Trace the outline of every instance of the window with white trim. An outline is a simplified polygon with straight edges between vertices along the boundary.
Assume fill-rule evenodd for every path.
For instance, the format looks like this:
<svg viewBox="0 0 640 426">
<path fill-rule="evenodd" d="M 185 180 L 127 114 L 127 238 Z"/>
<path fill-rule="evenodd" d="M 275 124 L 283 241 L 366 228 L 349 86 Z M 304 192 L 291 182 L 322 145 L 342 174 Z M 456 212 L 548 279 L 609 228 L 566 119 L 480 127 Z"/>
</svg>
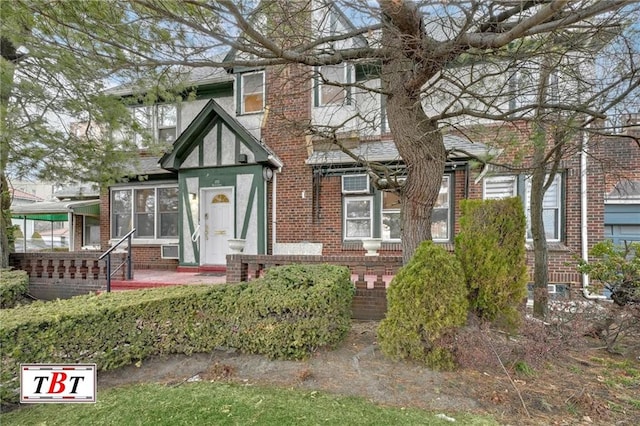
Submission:
<svg viewBox="0 0 640 426">
<path fill-rule="evenodd" d="M 556 175 L 552 183 L 544 194 L 543 201 L 543 220 L 545 233 L 547 241 L 560 241 L 561 221 L 561 175 Z M 531 188 L 531 178 L 525 178 L 525 200 L 527 224 L 527 239 L 532 239 L 531 228 L 530 196 Z"/>
<path fill-rule="evenodd" d="M 451 193 L 450 176 L 444 176 L 441 183 L 440 191 L 432 212 L 432 223 L 431 227 L 432 237 L 434 241 L 448 241 L 450 238 L 450 221 L 451 216 L 450 212 L 451 198 Z"/>
<path fill-rule="evenodd" d="M 345 63 L 340 64 L 320 66 L 318 69 L 316 97 L 316 106 L 341 105 L 349 102 L 349 97 L 348 88 L 343 86 L 350 81 L 349 74 L 351 68 Z"/>
<path fill-rule="evenodd" d="M 134 141 L 139 148 L 144 148 L 149 145 L 145 139 L 151 137 L 153 141 L 171 143 L 176 139 L 177 119 L 177 106 L 173 104 L 157 104 L 149 106 L 138 106 L 132 108 L 132 113 L 135 120 L 140 131 L 134 134 Z"/>
<path fill-rule="evenodd" d="M 500 199 L 515 196 L 519 196 L 523 199 L 527 223 L 527 239 L 532 239 L 531 228 L 530 195 L 531 181 L 527 176 L 524 180 L 524 185 L 523 189 L 518 190 L 517 180 L 517 176 L 513 175 L 504 175 L 485 178 L 483 192 L 484 199 Z M 546 237 L 548 241 L 561 241 L 562 197 L 562 175 L 557 174 L 552 183 L 545 193 L 543 200 L 543 219 Z"/>
<path fill-rule="evenodd" d="M 373 234 L 373 196 L 366 197 L 345 197 L 343 209 L 344 211 L 344 240 L 371 238 Z"/>
<path fill-rule="evenodd" d="M 496 176 L 483 179 L 483 197 L 485 200 L 490 199 L 502 199 L 517 196 L 517 181 L 516 176 L 512 175 L 506 176 Z"/>
<path fill-rule="evenodd" d="M 100 222 L 99 218 L 94 217 L 90 216 L 83 216 L 83 239 L 82 246 L 91 246 L 100 245 Z"/>
<path fill-rule="evenodd" d="M 135 226 L 136 231 L 132 237 L 140 239 L 169 239 L 178 237 L 178 191 L 176 186 L 166 186 L 152 187 L 147 186 L 143 187 L 117 188 L 111 189 L 111 238 L 121 238 Z"/>
<path fill-rule="evenodd" d="M 239 98 L 240 106 L 239 112 L 242 114 L 258 113 L 264 111 L 265 101 L 265 75 L 264 71 L 259 71 L 257 72 L 244 73 L 240 75 L 240 94 Z"/>
<path fill-rule="evenodd" d="M 381 236 L 384 241 L 401 241 L 401 198 L 396 192 L 384 191 L 382 194 L 382 210 L 381 215 L 382 219 Z"/>
</svg>

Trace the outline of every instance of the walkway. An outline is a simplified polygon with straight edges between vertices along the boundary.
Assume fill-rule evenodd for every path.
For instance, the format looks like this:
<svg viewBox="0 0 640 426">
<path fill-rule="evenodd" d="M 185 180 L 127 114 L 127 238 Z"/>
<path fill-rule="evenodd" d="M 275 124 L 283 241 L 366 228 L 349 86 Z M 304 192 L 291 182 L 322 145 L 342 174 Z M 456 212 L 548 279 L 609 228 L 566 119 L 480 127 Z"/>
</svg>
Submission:
<svg viewBox="0 0 640 426">
<path fill-rule="evenodd" d="M 157 270 L 135 269 L 134 276 L 132 281 L 118 280 L 112 280 L 111 285 L 114 291 L 146 288 L 178 285 L 199 284 L 220 284 L 226 282 L 226 275 L 222 273 L 179 272 L 168 270 Z"/>
</svg>

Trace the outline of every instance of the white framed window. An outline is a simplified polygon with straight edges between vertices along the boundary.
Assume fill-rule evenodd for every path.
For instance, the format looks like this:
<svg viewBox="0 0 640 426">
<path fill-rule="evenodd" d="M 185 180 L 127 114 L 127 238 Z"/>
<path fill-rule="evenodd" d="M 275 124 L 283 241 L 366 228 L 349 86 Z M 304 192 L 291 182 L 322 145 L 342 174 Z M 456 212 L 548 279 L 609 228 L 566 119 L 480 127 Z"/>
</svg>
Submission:
<svg viewBox="0 0 640 426">
<path fill-rule="evenodd" d="M 381 238 L 385 241 L 401 241 L 401 198 L 396 192 L 384 191 L 382 194 L 382 208 L 381 217 L 382 221 L 381 226 Z"/>
<path fill-rule="evenodd" d="M 257 72 L 244 73 L 240 75 L 240 89 L 239 102 L 240 104 L 239 113 L 242 114 L 258 113 L 264 111 L 265 101 L 265 75 L 264 71 L 259 71 Z"/>
<path fill-rule="evenodd" d="M 136 231 L 133 235 L 134 239 L 170 239 L 178 237 L 178 193 L 177 186 L 162 186 L 156 187 L 147 186 L 143 187 L 112 188 L 111 193 L 111 237 L 115 239 L 123 237 L 135 226 Z"/>
<path fill-rule="evenodd" d="M 561 208 L 562 202 L 561 179 L 561 175 L 557 174 L 552 183 L 544 194 L 543 201 L 543 219 L 545 234 L 548 241 L 560 241 L 561 225 Z M 525 208 L 527 223 L 527 240 L 532 239 L 531 228 L 530 194 L 531 192 L 531 180 L 528 176 L 525 180 Z"/>
<path fill-rule="evenodd" d="M 369 183 L 369 179 L 368 175 L 364 174 L 358 175 L 342 175 L 342 194 L 359 193 L 369 193 L 370 189 Z"/>
<path fill-rule="evenodd" d="M 432 226 L 431 224 L 432 237 L 434 241 L 446 241 L 450 240 L 451 218 L 451 213 L 450 209 L 451 203 L 451 181 L 450 176 L 443 176 L 438 197 L 434 206 L 432 213 Z"/>
<path fill-rule="evenodd" d="M 516 176 L 512 175 L 506 176 L 496 176 L 483 179 L 483 199 L 502 199 L 517 196 L 517 181 Z"/>
<path fill-rule="evenodd" d="M 171 143 L 176 139 L 177 119 L 177 106 L 173 104 L 159 104 L 150 106 L 140 106 L 132 107 L 132 111 L 133 117 L 137 124 L 139 131 L 134 134 L 134 141 L 139 148 L 144 148 L 148 145 L 145 138 L 151 137 L 153 141 Z"/>
<path fill-rule="evenodd" d="M 530 198 L 531 180 L 527 176 L 524 181 L 524 191 L 517 186 L 518 177 L 514 175 L 504 175 L 485 178 L 483 184 L 483 199 L 500 199 L 515 196 L 520 196 L 524 204 L 527 223 L 527 229 L 526 236 L 527 240 L 532 240 L 531 227 L 531 221 Z M 548 241 L 561 241 L 562 199 L 562 174 L 557 174 L 552 183 L 545 193 L 543 200 L 543 218 L 546 237 Z"/>
<path fill-rule="evenodd" d="M 345 63 L 340 64 L 320 66 L 318 69 L 316 97 L 315 106 L 341 105 L 349 103 L 349 89 L 344 85 L 351 81 L 350 74 L 352 68 Z"/>
<path fill-rule="evenodd" d="M 100 222 L 99 218 L 94 217 L 90 216 L 83 216 L 83 237 L 82 246 L 91 246 L 100 245 Z"/>
<path fill-rule="evenodd" d="M 343 206 L 344 214 L 344 239 L 349 240 L 371 238 L 373 234 L 373 197 L 345 197 Z"/>
</svg>

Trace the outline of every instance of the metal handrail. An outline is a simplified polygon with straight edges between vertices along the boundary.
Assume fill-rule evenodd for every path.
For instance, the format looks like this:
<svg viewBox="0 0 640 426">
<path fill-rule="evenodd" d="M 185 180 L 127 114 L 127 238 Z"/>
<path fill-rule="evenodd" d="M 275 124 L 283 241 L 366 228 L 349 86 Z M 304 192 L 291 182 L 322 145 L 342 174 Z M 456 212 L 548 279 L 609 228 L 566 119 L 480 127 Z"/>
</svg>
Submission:
<svg viewBox="0 0 640 426">
<path fill-rule="evenodd" d="M 131 240 L 132 236 L 136 230 L 136 228 L 133 228 L 114 245 L 102 254 L 97 260 L 101 260 L 107 256 L 106 266 L 107 284 L 107 292 L 111 292 L 111 278 L 115 272 L 117 272 L 126 262 L 127 266 L 127 275 L 126 279 L 131 281 L 132 277 L 131 245 Z M 116 248 L 122 244 L 126 240 L 128 241 L 127 256 L 125 260 L 117 266 L 115 270 L 111 272 L 111 254 Z"/>
</svg>

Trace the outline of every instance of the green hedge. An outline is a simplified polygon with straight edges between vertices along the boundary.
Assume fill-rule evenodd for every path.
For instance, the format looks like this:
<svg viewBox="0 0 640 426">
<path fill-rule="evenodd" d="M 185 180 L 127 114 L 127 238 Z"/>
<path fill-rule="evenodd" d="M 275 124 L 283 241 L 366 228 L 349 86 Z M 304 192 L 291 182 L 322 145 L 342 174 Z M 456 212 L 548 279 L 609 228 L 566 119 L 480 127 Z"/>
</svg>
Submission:
<svg viewBox="0 0 640 426">
<path fill-rule="evenodd" d="M 0 312 L 0 344 L 3 349 L 0 397 L 3 401 L 16 399 L 19 363 L 96 363 L 100 370 L 114 369 L 159 354 L 208 352 L 221 347 L 232 347 L 246 353 L 262 354 L 273 358 L 297 359 L 306 357 L 318 347 L 335 345 L 344 337 L 349 328 L 353 289 L 348 268 L 325 265 L 311 266 L 297 265 L 271 269 L 263 278 L 249 283 L 208 286 L 185 286 L 84 296 L 50 302 L 43 302 Z"/>
<path fill-rule="evenodd" d="M 525 300 L 527 293 L 526 285 L 528 280 L 526 263 L 525 236 L 526 222 L 522 202 L 518 197 L 499 200 L 462 200 L 461 205 L 460 231 L 455 240 L 455 253 L 463 267 L 469 292 L 470 307 L 477 316 L 490 322 L 497 321 L 512 327 L 517 325 L 520 318 L 518 307 Z"/>
<path fill-rule="evenodd" d="M 0 308 L 4 309 L 14 307 L 19 300 L 27 294 L 28 290 L 29 278 L 26 272 L 18 270 L 8 270 L 4 269 L 0 271 Z"/>
<path fill-rule="evenodd" d="M 455 256 L 431 241 L 425 241 L 420 245 L 407 265 L 400 269 L 392 281 L 387 292 L 388 307 L 386 317 L 380 324 L 378 330 L 378 341 L 384 354 L 395 360 L 410 359 L 423 363 L 432 368 L 441 369 L 452 369 L 455 363 L 453 356 L 440 342 L 443 337 L 454 334 L 457 328 L 465 324 L 468 309 L 467 292 L 462 268 Z"/>
</svg>

